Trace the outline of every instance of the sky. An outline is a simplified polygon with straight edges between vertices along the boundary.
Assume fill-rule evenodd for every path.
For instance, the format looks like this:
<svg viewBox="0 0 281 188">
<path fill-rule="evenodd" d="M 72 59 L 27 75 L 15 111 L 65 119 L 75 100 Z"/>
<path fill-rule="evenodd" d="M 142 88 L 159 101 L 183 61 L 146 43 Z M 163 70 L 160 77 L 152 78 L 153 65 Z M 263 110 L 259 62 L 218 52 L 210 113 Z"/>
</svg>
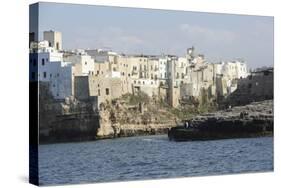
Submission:
<svg viewBox="0 0 281 188">
<path fill-rule="evenodd" d="M 133 54 L 141 54 L 158 55 L 163 53 L 184 56 L 187 48 L 194 46 L 197 53 L 204 54 L 207 60 L 211 62 L 225 61 L 240 58 L 244 59 L 247 63 L 249 68 L 255 68 L 265 66 L 273 66 L 274 60 L 274 18 L 265 16 L 252 16 L 209 13 L 182 11 L 157 10 L 153 9 L 129 8 L 125 8 L 105 6 L 85 5 L 50 3 L 39 3 L 39 39 L 42 39 L 42 32 L 48 30 L 62 31 L 63 49 L 87 49 L 106 48 L 120 53 Z"/>
</svg>

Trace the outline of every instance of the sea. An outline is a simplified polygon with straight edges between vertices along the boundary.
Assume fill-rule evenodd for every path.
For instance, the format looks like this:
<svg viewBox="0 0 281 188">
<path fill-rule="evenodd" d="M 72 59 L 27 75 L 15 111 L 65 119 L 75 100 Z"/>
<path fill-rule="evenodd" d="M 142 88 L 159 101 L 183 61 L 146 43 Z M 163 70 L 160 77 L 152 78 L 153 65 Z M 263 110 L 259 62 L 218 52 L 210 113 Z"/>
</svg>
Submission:
<svg viewBox="0 0 281 188">
<path fill-rule="evenodd" d="M 48 144 L 39 146 L 39 185 L 46 185 L 73 184 L 123 181 L 155 179 L 185 177 L 215 175 L 242 173 L 267 172 L 273 171 L 273 137 L 246 138 L 240 139 L 229 139 L 206 141 L 201 141 L 179 142 L 169 141 L 167 135 L 161 135 L 157 136 L 144 136 L 109 139 L 85 142 L 73 143 Z"/>
</svg>

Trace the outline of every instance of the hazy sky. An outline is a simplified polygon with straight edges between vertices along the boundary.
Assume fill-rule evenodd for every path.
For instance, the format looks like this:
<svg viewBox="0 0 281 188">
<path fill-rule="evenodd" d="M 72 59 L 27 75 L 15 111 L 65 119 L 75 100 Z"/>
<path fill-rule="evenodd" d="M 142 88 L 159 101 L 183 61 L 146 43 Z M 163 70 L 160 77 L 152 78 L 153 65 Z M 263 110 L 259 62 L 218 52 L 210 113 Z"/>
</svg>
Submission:
<svg viewBox="0 0 281 188">
<path fill-rule="evenodd" d="M 274 45 L 274 21 L 273 17 L 257 16 L 247 16 L 181 11 L 174 11 L 132 8 L 125 8 L 85 5 L 62 4 L 50 3 L 40 3 L 39 10 L 39 32 L 41 33 L 45 30 L 56 30 L 63 33 L 63 49 L 86 48 L 109 48 L 116 52 L 131 53 L 156 54 L 167 53 L 183 56 L 187 48 L 193 45 L 198 53 L 202 53 L 209 61 L 230 60 L 236 58 L 242 58 L 248 62 L 248 66 L 252 68 L 263 66 L 273 66 L 274 57 L 273 53 Z M 38 36 L 42 38 L 42 34 Z"/>
</svg>

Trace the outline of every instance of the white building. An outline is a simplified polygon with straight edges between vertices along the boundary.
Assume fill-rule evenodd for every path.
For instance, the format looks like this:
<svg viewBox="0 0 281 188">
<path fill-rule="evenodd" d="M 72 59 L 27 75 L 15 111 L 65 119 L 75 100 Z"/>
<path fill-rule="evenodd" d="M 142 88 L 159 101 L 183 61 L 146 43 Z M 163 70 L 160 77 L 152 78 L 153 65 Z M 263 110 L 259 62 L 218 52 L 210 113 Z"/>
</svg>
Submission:
<svg viewBox="0 0 281 188">
<path fill-rule="evenodd" d="M 96 60 L 94 61 L 100 62 L 104 62 L 106 61 L 110 63 L 114 63 L 115 60 L 116 62 L 116 58 L 118 54 L 115 52 L 110 51 L 110 50 L 99 49 L 95 49 L 93 50 L 86 50 L 85 52 L 91 56 Z"/>
<path fill-rule="evenodd" d="M 61 32 L 55 31 L 49 30 L 51 31 L 44 31 L 43 35 L 44 39 L 45 40 L 49 42 L 49 47 L 52 47 L 57 50 L 62 50 L 62 36 Z"/>
<path fill-rule="evenodd" d="M 34 81 L 49 82 L 50 91 L 55 99 L 63 99 L 73 95 L 73 76 L 74 68 L 72 67 L 70 62 L 63 62 L 62 59 L 63 54 L 51 47 L 48 47 L 48 41 L 41 41 L 37 45 L 33 44 L 33 48 L 31 48 L 29 56 L 30 62 L 30 76 L 29 74 L 30 81 Z"/>
<path fill-rule="evenodd" d="M 168 71 L 167 64 L 168 58 L 166 57 L 160 57 L 159 60 L 159 79 L 162 81 L 166 81 L 168 77 Z"/>
<path fill-rule="evenodd" d="M 64 57 L 64 61 L 69 62 L 71 62 L 74 67 L 75 67 L 75 71 L 74 76 L 86 76 L 90 74 L 94 75 L 95 67 L 95 60 L 83 50 L 76 50 L 76 51 L 69 53 L 65 53 Z"/>
</svg>

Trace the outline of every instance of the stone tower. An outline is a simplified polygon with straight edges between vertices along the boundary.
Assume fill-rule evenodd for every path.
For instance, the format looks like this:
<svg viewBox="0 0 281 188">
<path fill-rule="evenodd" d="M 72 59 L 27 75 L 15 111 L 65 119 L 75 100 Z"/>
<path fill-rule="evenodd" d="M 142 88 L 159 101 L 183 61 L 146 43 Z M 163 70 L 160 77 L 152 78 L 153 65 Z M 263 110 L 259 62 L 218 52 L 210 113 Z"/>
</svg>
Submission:
<svg viewBox="0 0 281 188">
<path fill-rule="evenodd" d="M 167 61 L 168 67 L 168 94 L 167 92 L 168 99 L 168 103 L 173 107 L 177 107 L 179 104 L 180 90 L 178 85 L 176 84 L 175 83 L 175 67 L 177 60 L 177 58 L 173 56 L 172 56 L 168 58 L 168 63 Z"/>
<path fill-rule="evenodd" d="M 61 32 L 55 31 L 49 30 L 51 31 L 44 31 L 44 37 L 43 35 L 45 41 L 46 39 L 49 43 L 49 46 L 52 47 L 53 47 L 57 50 L 62 50 L 62 36 Z"/>
</svg>

